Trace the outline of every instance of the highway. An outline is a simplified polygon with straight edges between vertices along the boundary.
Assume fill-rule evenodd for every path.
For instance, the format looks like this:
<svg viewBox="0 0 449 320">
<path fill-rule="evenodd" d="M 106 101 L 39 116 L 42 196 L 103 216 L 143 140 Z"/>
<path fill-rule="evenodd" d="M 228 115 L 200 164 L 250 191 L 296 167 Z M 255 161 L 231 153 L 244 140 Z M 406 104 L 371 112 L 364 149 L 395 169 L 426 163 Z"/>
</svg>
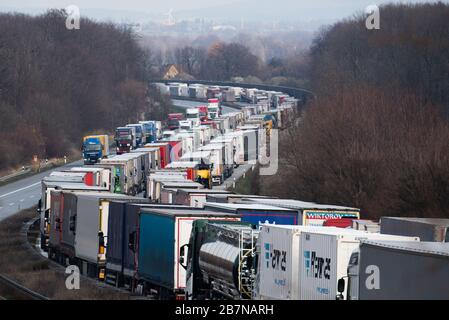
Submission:
<svg viewBox="0 0 449 320">
<path fill-rule="evenodd" d="M 41 180 L 46 176 L 56 169 L 52 169 L 36 175 L 20 180 L 14 182 L 1 187 L 0 188 L 0 221 L 24 209 L 27 209 L 37 204 L 37 203 L 41 196 Z M 57 168 L 57 170 L 83 165 L 83 161 L 81 160 L 66 165 L 62 167 Z"/>
<path fill-rule="evenodd" d="M 20 180 L 14 182 L 10 184 L 0 187 L 0 221 L 24 209 L 27 209 L 36 205 L 41 196 L 41 181 L 44 177 L 49 175 L 54 170 L 48 170 L 48 171 Z M 234 179 L 238 180 L 251 166 L 245 165 L 236 170 L 233 176 L 227 179 L 226 183 L 220 188 L 227 188 L 231 186 Z M 173 100 L 173 104 L 178 107 L 187 108 L 203 105 L 205 103 L 192 101 L 178 100 Z M 68 164 L 63 167 L 59 167 L 58 170 L 83 165 L 83 160 Z M 223 106 L 222 110 L 225 114 L 236 110 L 229 107 Z"/>
</svg>

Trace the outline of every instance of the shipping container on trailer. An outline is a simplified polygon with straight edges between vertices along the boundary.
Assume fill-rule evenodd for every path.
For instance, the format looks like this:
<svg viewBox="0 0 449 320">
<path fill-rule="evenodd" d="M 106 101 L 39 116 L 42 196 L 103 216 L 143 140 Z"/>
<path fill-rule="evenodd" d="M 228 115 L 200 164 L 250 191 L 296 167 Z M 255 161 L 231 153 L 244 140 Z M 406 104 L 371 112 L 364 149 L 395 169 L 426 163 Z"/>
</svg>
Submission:
<svg viewBox="0 0 449 320">
<path fill-rule="evenodd" d="M 137 248 L 138 254 L 138 275 L 144 292 L 150 292 L 151 289 L 157 290 L 160 298 L 169 298 L 184 294 L 184 290 L 186 286 L 186 271 L 182 265 L 186 262 L 188 251 L 181 252 L 181 248 L 189 243 L 193 220 L 201 219 L 232 220 L 237 220 L 240 218 L 232 214 L 207 211 L 203 210 L 163 209 L 154 209 L 146 207 L 142 207 L 140 211 L 139 220 L 139 232 Z"/>
<path fill-rule="evenodd" d="M 408 236 L 419 236 L 422 241 L 449 242 L 449 219 L 427 218 L 399 217 L 382 217 L 380 220 L 380 233 Z"/>
<path fill-rule="evenodd" d="M 265 223 L 288 225 L 296 225 L 300 224 L 300 216 L 297 210 L 287 209 L 268 205 L 258 204 L 227 203 L 216 203 L 206 202 L 205 209 L 209 210 L 232 213 L 241 215 L 243 222 L 248 222 L 256 226 L 259 226 Z"/>
<path fill-rule="evenodd" d="M 448 280 L 449 276 L 449 243 L 435 242 L 398 242 L 371 240 L 364 240 L 353 254 L 348 268 L 349 278 L 349 291 L 348 298 L 352 300 L 449 300 Z"/>
<path fill-rule="evenodd" d="M 299 211 L 300 213 L 300 225 L 307 225 L 322 226 L 325 221 L 329 219 L 360 219 L 360 209 L 342 206 L 328 205 L 289 199 L 274 199 L 264 197 L 266 198 L 254 198 L 242 199 L 243 203 L 265 204 Z"/>
<path fill-rule="evenodd" d="M 348 268 L 352 252 L 358 248 L 361 240 L 413 241 L 419 241 L 419 237 L 407 237 L 372 233 L 350 229 L 333 228 L 329 230 L 324 230 L 317 231 L 301 232 L 299 272 L 299 299 L 304 300 L 327 300 L 346 299 L 347 295 L 347 285 L 340 293 L 338 289 L 338 282 L 348 278 Z"/>
</svg>

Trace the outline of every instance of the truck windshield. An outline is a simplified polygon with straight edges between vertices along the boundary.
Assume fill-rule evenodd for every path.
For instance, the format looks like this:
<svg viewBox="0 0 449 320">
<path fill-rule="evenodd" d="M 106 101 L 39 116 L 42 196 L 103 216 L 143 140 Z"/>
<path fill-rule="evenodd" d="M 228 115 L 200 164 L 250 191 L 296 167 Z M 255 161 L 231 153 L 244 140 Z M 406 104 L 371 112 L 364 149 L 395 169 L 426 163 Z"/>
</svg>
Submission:
<svg viewBox="0 0 449 320">
<path fill-rule="evenodd" d="M 131 140 L 131 135 L 127 134 L 120 134 L 118 135 L 117 135 L 116 139 L 119 140 Z"/>
<path fill-rule="evenodd" d="M 101 149 L 101 145 L 99 145 L 89 144 L 85 146 L 85 151 L 100 151 Z"/>
<path fill-rule="evenodd" d="M 195 114 L 187 114 L 187 118 L 190 119 L 194 119 L 198 118 L 198 114 L 197 113 Z"/>
</svg>

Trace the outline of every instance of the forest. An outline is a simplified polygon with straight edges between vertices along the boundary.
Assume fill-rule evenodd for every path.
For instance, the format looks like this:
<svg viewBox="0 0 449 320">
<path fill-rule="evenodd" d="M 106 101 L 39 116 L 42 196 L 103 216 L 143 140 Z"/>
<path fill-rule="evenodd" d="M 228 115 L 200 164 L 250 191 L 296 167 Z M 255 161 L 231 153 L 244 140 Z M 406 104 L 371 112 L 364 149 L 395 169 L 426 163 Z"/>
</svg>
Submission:
<svg viewBox="0 0 449 320">
<path fill-rule="evenodd" d="M 162 120 L 170 102 L 156 91 L 148 87 L 146 80 L 148 76 L 147 52 L 140 47 L 132 30 L 112 24 L 95 22 L 85 18 L 80 20 L 80 29 L 66 29 L 66 12 L 53 9 L 42 15 L 34 16 L 19 14 L 0 14 L 0 97 L 0 133 L 2 140 L 0 147 L 0 170 L 19 164 L 28 163 L 35 154 L 41 159 L 80 153 L 81 139 L 83 134 L 98 132 L 112 133 L 115 127 L 149 117 Z"/>
<path fill-rule="evenodd" d="M 310 51 L 309 77 L 317 99 L 307 107 L 300 122 L 291 129 L 281 133 L 281 163 L 278 175 L 261 179 L 262 192 L 285 197 L 293 197 L 302 200 L 359 207 L 363 210 L 365 217 L 376 219 L 385 216 L 449 217 L 449 6 L 443 3 L 413 5 L 387 5 L 380 8 L 380 30 L 368 30 L 365 26 L 365 15 L 359 15 L 337 23 L 322 31 L 315 40 Z"/>
</svg>

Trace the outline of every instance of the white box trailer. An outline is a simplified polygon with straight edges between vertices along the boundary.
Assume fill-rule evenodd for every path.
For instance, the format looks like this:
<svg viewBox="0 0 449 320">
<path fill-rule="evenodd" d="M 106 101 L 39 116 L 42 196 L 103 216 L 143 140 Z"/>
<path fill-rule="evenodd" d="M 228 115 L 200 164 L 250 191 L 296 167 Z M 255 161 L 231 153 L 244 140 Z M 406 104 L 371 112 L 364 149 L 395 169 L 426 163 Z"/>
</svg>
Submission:
<svg viewBox="0 0 449 320">
<path fill-rule="evenodd" d="M 187 181 L 187 173 L 184 171 L 172 171 L 172 172 L 158 173 L 150 173 L 149 177 L 147 181 L 147 196 L 153 201 L 157 202 L 160 200 L 162 187 L 162 182 L 175 181 L 179 182 L 183 181 Z M 170 171 L 172 170 L 168 170 L 166 171 Z"/>
<path fill-rule="evenodd" d="M 209 144 L 205 146 L 198 149 L 200 151 L 210 151 L 210 157 L 209 155 L 210 162 L 213 166 L 212 167 L 212 180 L 213 184 L 220 185 L 224 182 L 225 176 L 225 160 L 226 162 L 225 153 L 225 146 L 222 144 Z"/>
<path fill-rule="evenodd" d="M 93 177 L 93 185 L 98 186 L 100 186 L 104 188 L 111 189 L 111 169 L 109 168 L 93 167 L 72 167 L 69 171 L 76 172 L 82 172 L 91 173 Z"/>
<path fill-rule="evenodd" d="M 189 88 L 187 84 L 181 83 L 180 85 L 179 83 L 180 95 L 180 96 L 185 97 L 189 97 Z"/>
<path fill-rule="evenodd" d="M 258 299 L 321 300 L 335 300 L 338 294 L 337 289 L 338 280 L 347 276 L 347 271 L 350 257 L 354 249 L 358 248 L 361 240 L 370 239 L 383 239 L 391 241 L 420 241 L 415 237 L 403 237 L 377 234 L 354 230 L 332 227 L 304 226 L 263 225 L 259 242 L 260 249 L 259 262 L 259 278 Z"/>
<path fill-rule="evenodd" d="M 217 138 L 216 138 L 211 141 L 210 145 L 215 145 L 224 146 L 224 162 L 225 178 L 226 178 L 230 177 L 233 173 L 235 161 L 234 160 L 234 147 L 235 147 L 234 143 L 235 143 L 233 138 L 228 138 L 221 136 Z"/>
<path fill-rule="evenodd" d="M 361 240 L 369 240 L 400 241 L 404 242 L 411 241 L 419 241 L 419 237 L 409 237 L 379 234 L 349 229 L 343 229 L 339 228 L 338 230 L 302 232 L 299 255 L 300 260 L 299 265 L 299 298 L 302 300 L 335 300 L 339 294 L 338 289 L 338 280 L 348 278 L 348 269 L 350 258 L 354 250 L 359 248 Z M 346 299 L 348 290 L 347 285 L 341 293 L 340 299 Z"/>
<path fill-rule="evenodd" d="M 245 163 L 245 149 L 244 136 L 243 131 L 233 131 L 235 132 L 231 132 L 224 135 L 225 138 L 229 138 L 233 139 L 234 153 L 234 162 L 236 166 L 241 165 Z"/>
</svg>

